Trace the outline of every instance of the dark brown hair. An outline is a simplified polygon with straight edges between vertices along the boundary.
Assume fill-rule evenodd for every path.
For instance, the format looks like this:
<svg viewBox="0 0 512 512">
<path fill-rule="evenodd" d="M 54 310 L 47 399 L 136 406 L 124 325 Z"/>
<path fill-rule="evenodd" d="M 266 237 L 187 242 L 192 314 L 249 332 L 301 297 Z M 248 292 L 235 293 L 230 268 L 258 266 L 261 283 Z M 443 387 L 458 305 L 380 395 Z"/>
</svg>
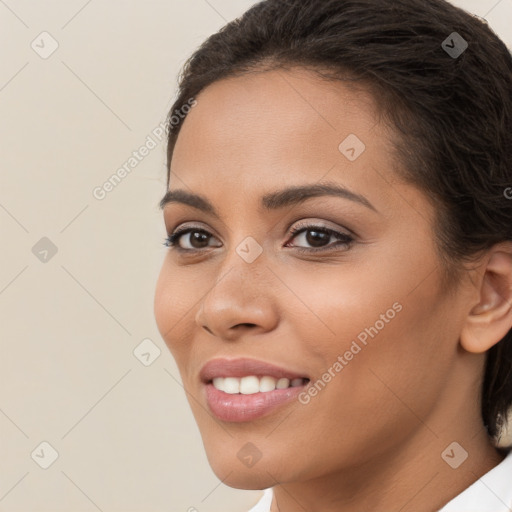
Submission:
<svg viewBox="0 0 512 512">
<path fill-rule="evenodd" d="M 258 3 L 207 39 L 187 61 L 180 76 L 178 96 L 168 116 L 167 182 L 169 186 L 171 159 L 184 116 L 170 118 L 212 82 L 253 71 L 305 67 L 325 78 L 364 86 L 375 98 L 380 113 L 393 129 L 393 145 L 397 171 L 402 178 L 420 188 L 436 206 L 435 236 L 447 285 L 457 282 L 467 262 L 499 242 L 512 239 L 512 202 L 504 193 L 512 184 L 512 57 L 506 46 L 483 20 L 443 0 L 267 0 Z M 512 330 L 487 352 L 481 398 L 483 422 L 490 436 L 497 437 L 512 403 Z"/>
</svg>

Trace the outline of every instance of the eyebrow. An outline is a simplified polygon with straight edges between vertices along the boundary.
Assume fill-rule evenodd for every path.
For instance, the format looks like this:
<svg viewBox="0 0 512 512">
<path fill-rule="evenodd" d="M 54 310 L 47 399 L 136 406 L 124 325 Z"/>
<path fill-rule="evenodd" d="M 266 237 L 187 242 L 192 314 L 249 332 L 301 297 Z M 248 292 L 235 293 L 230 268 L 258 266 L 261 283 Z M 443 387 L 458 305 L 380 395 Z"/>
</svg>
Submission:
<svg viewBox="0 0 512 512">
<path fill-rule="evenodd" d="M 363 196 L 335 183 L 294 186 L 266 194 L 261 199 L 261 204 L 264 210 L 271 211 L 298 204 L 303 202 L 310 198 L 324 196 L 333 196 L 353 201 L 363 205 L 373 211 L 378 212 L 376 208 Z M 210 203 L 208 199 L 198 194 L 191 193 L 181 189 L 168 190 L 159 203 L 160 209 L 164 209 L 165 206 L 170 203 L 178 203 L 185 204 L 210 214 L 219 219 L 220 217 L 214 206 Z"/>
</svg>

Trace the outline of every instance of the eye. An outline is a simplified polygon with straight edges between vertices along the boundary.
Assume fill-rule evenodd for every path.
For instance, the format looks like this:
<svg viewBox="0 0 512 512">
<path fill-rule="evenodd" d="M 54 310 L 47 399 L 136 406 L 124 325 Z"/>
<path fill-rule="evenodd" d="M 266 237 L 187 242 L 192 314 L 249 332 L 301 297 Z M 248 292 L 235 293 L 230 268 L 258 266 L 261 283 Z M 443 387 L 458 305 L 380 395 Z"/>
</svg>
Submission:
<svg viewBox="0 0 512 512">
<path fill-rule="evenodd" d="M 164 246 L 184 252 L 190 252 L 199 251 L 207 247 L 209 242 L 213 235 L 204 229 L 195 227 L 188 227 L 176 231 L 165 239 Z M 192 247 L 183 247 L 180 243 L 182 238 L 186 241 L 188 237 L 188 245 Z M 193 233 L 193 236 L 186 237 L 185 235 L 188 235 Z"/>
<path fill-rule="evenodd" d="M 292 238 L 302 239 L 306 243 L 312 245 L 313 249 L 301 247 L 297 247 L 297 250 L 301 252 L 312 253 L 327 250 L 335 250 L 336 247 L 342 246 L 348 248 L 354 241 L 354 237 L 348 234 L 337 231 L 326 227 L 315 225 L 306 225 L 304 226 L 298 226 L 292 229 L 291 232 Z M 337 239 L 338 243 L 324 245 L 333 237 Z"/>
<path fill-rule="evenodd" d="M 312 253 L 327 250 L 335 250 L 339 245 L 347 249 L 354 241 L 353 236 L 323 226 L 315 225 L 304 225 L 293 228 L 291 231 L 292 238 L 302 239 L 304 242 L 313 246 L 313 248 L 295 247 L 300 252 Z M 166 238 L 163 245 L 170 248 L 185 253 L 190 253 L 200 251 L 209 247 L 213 247 L 209 243 L 213 236 L 210 232 L 198 227 L 187 227 L 176 231 Z M 324 245 L 332 238 L 338 239 L 338 243 Z M 188 239 L 188 247 L 184 247 L 181 243 L 182 238 L 186 243 Z M 289 242 L 284 247 L 290 247 Z"/>
</svg>

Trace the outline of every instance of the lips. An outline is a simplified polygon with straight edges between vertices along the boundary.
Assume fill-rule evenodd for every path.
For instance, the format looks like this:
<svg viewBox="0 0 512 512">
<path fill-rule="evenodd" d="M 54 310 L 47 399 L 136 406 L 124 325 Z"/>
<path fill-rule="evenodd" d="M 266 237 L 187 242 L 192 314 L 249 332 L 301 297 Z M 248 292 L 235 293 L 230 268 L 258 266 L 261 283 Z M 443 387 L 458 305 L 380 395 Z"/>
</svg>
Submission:
<svg viewBox="0 0 512 512">
<path fill-rule="evenodd" d="M 206 384 L 211 382 L 214 378 L 221 377 L 236 377 L 240 378 L 250 376 L 262 377 L 267 376 L 274 377 L 275 379 L 286 378 L 290 380 L 301 378 L 309 380 L 309 377 L 303 373 L 299 373 L 295 371 L 269 363 L 255 359 L 243 358 L 230 359 L 222 358 L 217 358 L 207 362 L 202 368 L 199 375 L 202 382 Z"/>
<path fill-rule="evenodd" d="M 293 402 L 299 394 L 310 381 L 309 377 L 302 373 L 259 360 L 244 358 L 231 359 L 217 358 L 205 363 L 200 372 L 200 378 L 203 384 L 202 393 L 209 409 L 218 419 L 227 422 L 250 422 L 270 414 Z M 276 381 L 281 382 L 283 386 L 297 380 L 294 386 L 277 389 L 274 385 L 270 386 L 268 381 Z M 250 380 L 251 389 L 231 389 L 238 379 L 240 379 L 240 387 L 244 388 L 243 381 Z M 217 389 L 219 382 L 230 381 L 229 390 Z M 259 391 L 255 387 L 258 378 L 262 379 L 259 383 Z M 213 383 L 214 378 L 217 382 L 215 387 Z M 220 384 L 222 389 L 226 386 Z"/>
</svg>

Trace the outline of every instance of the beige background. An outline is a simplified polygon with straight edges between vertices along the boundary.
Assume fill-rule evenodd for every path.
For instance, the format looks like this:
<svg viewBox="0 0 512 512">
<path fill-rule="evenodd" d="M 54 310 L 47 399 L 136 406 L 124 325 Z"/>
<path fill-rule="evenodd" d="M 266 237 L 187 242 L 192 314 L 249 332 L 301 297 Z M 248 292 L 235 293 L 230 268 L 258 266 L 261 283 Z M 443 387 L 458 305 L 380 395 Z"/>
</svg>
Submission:
<svg viewBox="0 0 512 512">
<path fill-rule="evenodd" d="M 197 44 L 254 3 L 249 0 L 153 0 L 149 1 L 93 0 L 0 0 L 1 65 L 0 70 L 0 231 L 2 254 L 0 269 L 0 511 L 47 511 L 240 512 L 249 509 L 262 492 L 236 490 L 222 485 L 210 469 L 174 363 L 157 329 L 153 314 L 154 287 L 165 252 L 163 219 L 157 203 L 165 191 L 165 149 L 162 141 L 102 200 L 92 194 L 149 139 L 158 141 L 159 127 L 174 99 L 177 72 Z M 496 32 L 512 47 L 512 0 L 460 0 L 454 3 L 487 19 Z M 134 350 L 146 339 L 139 351 L 150 354 L 137 359 Z M 52 448 L 59 456 L 46 470 L 40 466 L 51 463 Z"/>
</svg>

